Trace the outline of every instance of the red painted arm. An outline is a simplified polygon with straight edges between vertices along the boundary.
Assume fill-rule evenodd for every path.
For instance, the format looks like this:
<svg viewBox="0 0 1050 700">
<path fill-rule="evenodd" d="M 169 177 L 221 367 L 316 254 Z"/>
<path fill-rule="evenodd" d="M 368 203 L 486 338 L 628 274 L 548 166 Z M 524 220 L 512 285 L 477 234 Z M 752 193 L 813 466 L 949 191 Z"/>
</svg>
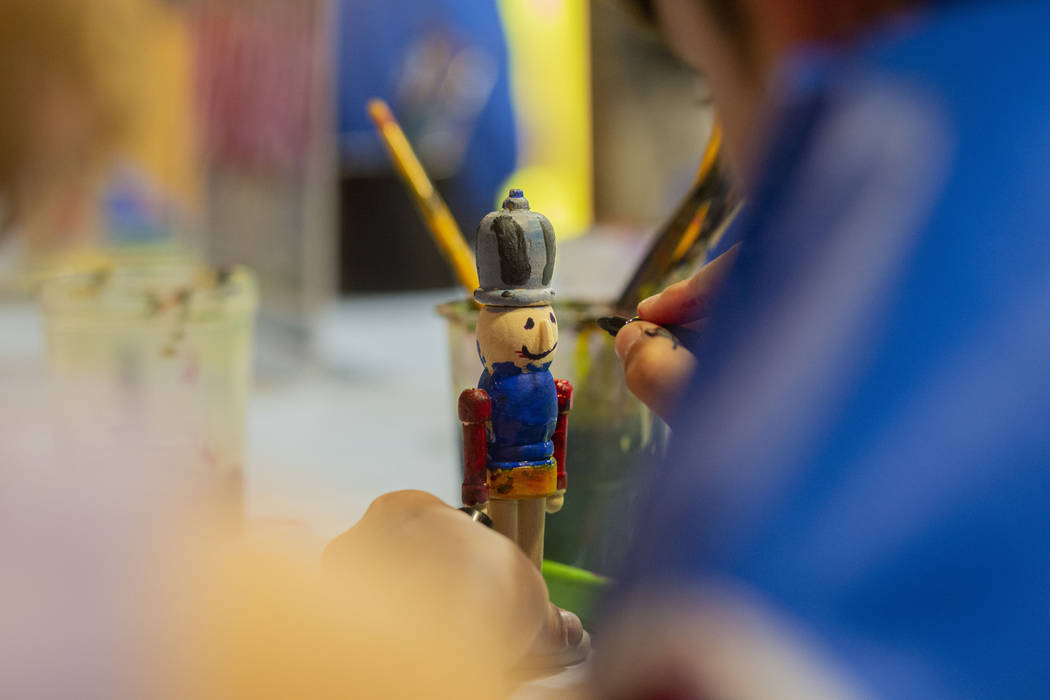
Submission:
<svg viewBox="0 0 1050 700">
<path fill-rule="evenodd" d="M 491 417 L 491 403 L 487 393 L 480 389 L 467 389 L 460 394 L 458 405 L 458 414 L 463 426 L 464 479 L 462 485 L 462 500 L 464 505 L 471 506 L 484 505 L 488 499 L 488 489 L 486 481 L 487 449 L 486 423 Z"/>
<path fill-rule="evenodd" d="M 554 448 L 554 454 L 557 464 L 557 490 L 565 490 L 567 481 L 565 467 L 566 457 L 567 415 L 572 407 L 573 386 L 568 380 L 555 380 L 558 402 L 558 417 L 555 431 L 553 436 Z"/>
</svg>

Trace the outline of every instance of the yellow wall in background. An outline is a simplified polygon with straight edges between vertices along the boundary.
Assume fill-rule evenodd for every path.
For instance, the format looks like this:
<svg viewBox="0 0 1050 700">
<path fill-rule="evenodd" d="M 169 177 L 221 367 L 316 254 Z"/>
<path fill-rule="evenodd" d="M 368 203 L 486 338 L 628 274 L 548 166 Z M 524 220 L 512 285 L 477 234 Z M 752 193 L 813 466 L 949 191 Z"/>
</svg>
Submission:
<svg viewBox="0 0 1050 700">
<path fill-rule="evenodd" d="M 143 31 L 146 48 L 143 57 L 147 79 L 126 147 L 126 156 L 136 165 L 144 169 L 163 192 L 185 206 L 195 210 L 200 200 L 200 153 L 194 126 L 193 91 L 193 47 L 185 11 L 181 6 L 149 0 L 140 0 L 143 4 Z"/>
<path fill-rule="evenodd" d="M 509 187 L 520 187 L 535 208 L 549 218 L 561 239 L 573 237 L 586 231 L 593 219 L 593 195 L 589 15 L 589 0 L 498 0 L 509 48 L 512 97 L 518 122 L 519 146 L 518 170 L 509 178 L 499 198 L 500 202 Z"/>
</svg>

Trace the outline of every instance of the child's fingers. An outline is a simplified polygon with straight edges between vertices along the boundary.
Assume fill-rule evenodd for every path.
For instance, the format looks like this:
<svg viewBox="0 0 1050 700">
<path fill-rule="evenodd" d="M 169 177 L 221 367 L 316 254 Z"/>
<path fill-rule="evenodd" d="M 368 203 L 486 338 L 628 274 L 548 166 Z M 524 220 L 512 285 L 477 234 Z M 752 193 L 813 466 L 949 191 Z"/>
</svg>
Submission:
<svg viewBox="0 0 1050 700">
<path fill-rule="evenodd" d="M 638 315 L 643 319 L 660 325 L 683 324 L 707 317 L 710 299 L 718 289 L 730 270 L 738 252 L 739 245 L 735 245 L 723 254 L 706 265 L 690 278 L 669 286 L 663 291 L 642 301 L 638 306 Z"/>
<path fill-rule="evenodd" d="M 616 351 L 623 367 L 627 386 L 639 399 L 666 420 L 696 366 L 695 358 L 679 341 L 664 328 L 644 321 L 636 321 L 625 326 L 616 337 Z"/>
</svg>

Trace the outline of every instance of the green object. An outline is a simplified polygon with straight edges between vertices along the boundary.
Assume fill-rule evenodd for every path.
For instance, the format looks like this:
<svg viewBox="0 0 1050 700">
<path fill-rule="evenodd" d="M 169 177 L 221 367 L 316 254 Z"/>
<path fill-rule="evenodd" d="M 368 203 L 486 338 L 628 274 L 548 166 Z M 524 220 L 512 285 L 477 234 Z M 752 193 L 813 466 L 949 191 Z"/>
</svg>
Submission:
<svg viewBox="0 0 1050 700">
<path fill-rule="evenodd" d="M 542 574 L 547 584 L 551 601 L 562 608 L 573 612 L 579 616 L 585 627 L 590 625 L 598 600 L 603 592 L 612 584 L 611 580 L 579 568 L 545 559 L 542 564 Z"/>
</svg>

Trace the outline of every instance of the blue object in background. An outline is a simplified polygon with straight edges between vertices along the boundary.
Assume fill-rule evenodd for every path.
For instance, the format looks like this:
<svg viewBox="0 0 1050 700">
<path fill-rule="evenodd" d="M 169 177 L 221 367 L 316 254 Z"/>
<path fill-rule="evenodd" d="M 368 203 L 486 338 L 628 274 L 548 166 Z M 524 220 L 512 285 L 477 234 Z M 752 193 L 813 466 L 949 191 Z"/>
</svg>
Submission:
<svg viewBox="0 0 1050 700">
<path fill-rule="evenodd" d="M 163 196 L 153 184 L 145 172 L 132 166 L 122 164 L 113 170 L 105 182 L 100 204 L 103 225 L 107 244 L 118 246 L 146 244 L 171 243 L 175 234 L 178 213 L 176 207 Z"/>
<path fill-rule="evenodd" d="M 465 232 L 472 232 L 477 220 L 493 206 L 502 183 L 516 165 L 517 136 L 509 89 L 507 48 L 495 0 L 340 0 L 338 50 L 338 118 L 343 170 L 345 174 L 390 172 L 394 169 L 364 110 L 368 98 L 381 97 L 388 102 L 433 180 L 441 182 L 441 190 Z"/>
<path fill-rule="evenodd" d="M 756 593 L 818 645 L 847 677 L 878 698 L 1046 697 L 1050 684 L 1050 313 L 1050 46 L 1050 3 L 1015 0 L 945 5 L 845 52 L 799 56 L 783 75 L 774 139 L 747 210 L 734 229 L 742 249 L 705 332 L 691 391 L 680 406 L 673 450 L 649 483 L 656 484 L 620 595 L 672 580 L 687 589 L 715 579 Z"/>
</svg>

